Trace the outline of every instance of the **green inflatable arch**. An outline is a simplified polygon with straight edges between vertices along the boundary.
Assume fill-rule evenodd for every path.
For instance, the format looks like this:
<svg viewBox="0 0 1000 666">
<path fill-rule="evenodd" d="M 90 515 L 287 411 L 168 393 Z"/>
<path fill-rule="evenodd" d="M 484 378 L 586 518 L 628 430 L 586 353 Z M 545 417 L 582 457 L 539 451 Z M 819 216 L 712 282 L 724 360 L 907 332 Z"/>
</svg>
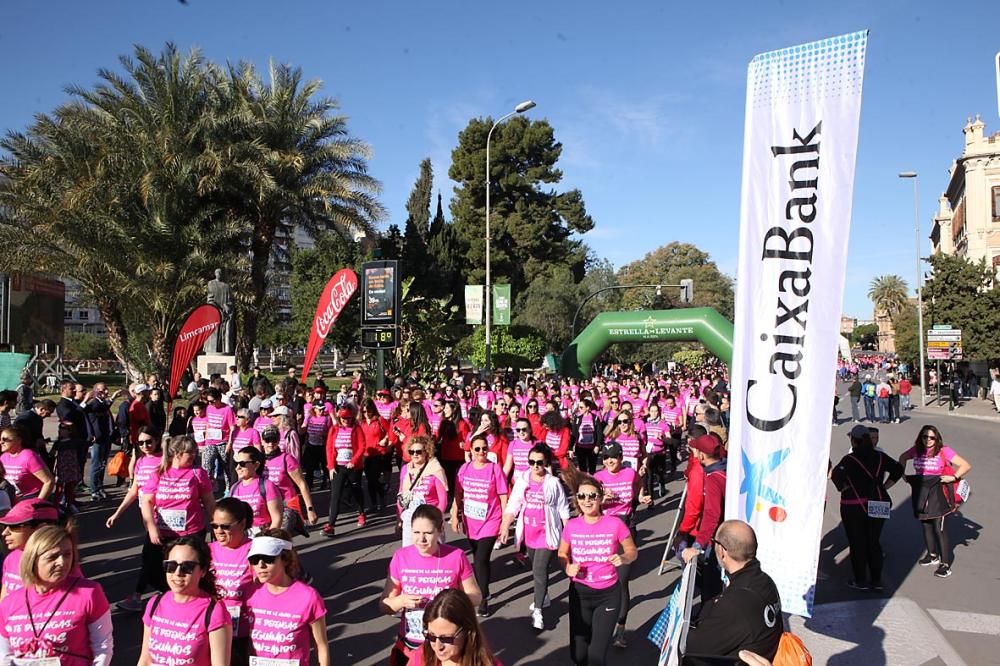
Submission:
<svg viewBox="0 0 1000 666">
<path fill-rule="evenodd" d="M 621 342 L 670 342 L 693 341 L 700 342 L 712 353 L 728 365 L 732 363 L 734 325 L 712 308 L 690 308 L 674 310 L 615 312 L 601 313 L 573 340 L 562 356 L 561 371 L 564 376 L 582 378 L 591 376 L 591 364 L 608 346 Z"/>
</svg>

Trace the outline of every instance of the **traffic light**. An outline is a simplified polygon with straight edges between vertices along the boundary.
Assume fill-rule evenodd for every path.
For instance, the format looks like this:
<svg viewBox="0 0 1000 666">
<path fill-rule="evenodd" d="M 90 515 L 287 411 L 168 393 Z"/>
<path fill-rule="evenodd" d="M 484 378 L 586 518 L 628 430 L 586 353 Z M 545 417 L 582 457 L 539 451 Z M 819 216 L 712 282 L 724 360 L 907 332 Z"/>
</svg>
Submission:
<svg viewBox="0 0 1000 666">
<path fill-rule="evenodd" d="M 682 279 L 680 282 L 680 301 L 685 304 L 691 304 L 693 301 L 693 279 Z"/>
</svg>

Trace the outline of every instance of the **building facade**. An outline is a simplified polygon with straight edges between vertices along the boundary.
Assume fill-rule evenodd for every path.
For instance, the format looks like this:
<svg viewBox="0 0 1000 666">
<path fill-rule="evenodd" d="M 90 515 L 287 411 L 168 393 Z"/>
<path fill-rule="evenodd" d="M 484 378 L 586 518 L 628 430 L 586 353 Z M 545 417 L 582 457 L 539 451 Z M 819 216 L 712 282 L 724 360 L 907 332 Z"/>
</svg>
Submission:
<svg viewBox="0 0 1000 666">
<path fill-rule="evenodd" d="M 962 153 L 952 166 L 947 188 L 939 199 L 939 208 L 933 220 L 931 237 L 933 252 L 959 256 L 975 262 L 983 260 L 996 271 L 1000 269 L 1000 131 L 988 137 L 984 135 L 985 124 L 978 117 L 963 128 L 964 146 Z"/>
</svg>

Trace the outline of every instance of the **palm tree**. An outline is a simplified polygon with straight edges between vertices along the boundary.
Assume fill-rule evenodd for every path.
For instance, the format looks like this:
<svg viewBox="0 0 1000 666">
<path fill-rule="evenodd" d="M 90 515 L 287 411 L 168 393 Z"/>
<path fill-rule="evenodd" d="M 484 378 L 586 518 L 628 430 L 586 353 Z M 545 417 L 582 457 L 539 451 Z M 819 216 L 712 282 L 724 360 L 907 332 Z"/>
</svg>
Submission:
<svg viewBox="0 0 1000 666">
<path fill-rule="evenodd" d="M 875 306 L 876 313 L 883 312 L 891 319 L 908 304 L 908 286 L 905 280 L 897 275 L 885 275 L 874 278 L 870 284 L 868 296 Z"/>
<path fill-rule="evenodd" d="M 267 291 L 269 263 L 275 251 L 275 234 L 293 225 L 313 234 L 334 230 L 350 238 L 359 234 L 374 235 L 375 223 L 383 217 L 385 211 L 375 197 L 381 185 L 367 173 L 368 146 L 348 133 L 345 116 L 335 114 L 339 105 L 332 99 L 317 97 L 321 82 L 304 80 L 300 69 L 272 63 L 266 84 L 252 65 L 242 62 L 216 77 L 220 102 L 220 155 L 224 149 L 228 157 L 219 172 L 223 204 L 231 215 L 246 220 L 243 242 L 248 253 L 249 277 L 244 299 L 236 302 L 242 325 L 237 352 L 242 366 L 249 364 Z"/>
</svg>

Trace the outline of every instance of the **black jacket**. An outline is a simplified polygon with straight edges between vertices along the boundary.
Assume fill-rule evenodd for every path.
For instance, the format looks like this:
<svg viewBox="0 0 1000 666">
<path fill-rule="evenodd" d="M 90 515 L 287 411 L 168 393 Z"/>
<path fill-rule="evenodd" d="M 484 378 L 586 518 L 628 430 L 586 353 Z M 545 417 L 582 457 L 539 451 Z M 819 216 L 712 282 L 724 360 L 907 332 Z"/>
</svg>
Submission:
<svg viewBox="0 0 1000 666">
<path fill-rule="evenodd" d="M 729 576 L 730 583 L 719 595 L 705 603 L 697 623 L 688 633 L 684 665 L 706 663 L 698 660 L 697 656 L 721 656 L 736 657 L 740 649 L 747 649 L 773 661 L 784 629 L 779 594 L 773 581 L 760 567 L 760 563 L 754 558 L 739 571 Z"/>
<path fill-rule="evenodd" d="M 842 493 L 842 503 L 855 503 L 860 502 L 866 506 L 869 500 L 892 502 L 884 485 L 886 480 L 899 481 L 905 469 L 893 458 L 882 451 L 869 450 L 853 452 L 843 457 L 830 474 L 835 487 Z"/>
<path fill-rule="evenodd" d="M 593 418 L 594 432 L 594 439 L 593 450 L 599 452 L 603 448 L 604 442 L 604 433 L 605 423 L 596 412 L 590 412 Z M 574 449 L 579 441 L 580 427 L 582 420 L 582 415 L 576 413 L 571 422 L 571 441 Z"/>
</svg>

